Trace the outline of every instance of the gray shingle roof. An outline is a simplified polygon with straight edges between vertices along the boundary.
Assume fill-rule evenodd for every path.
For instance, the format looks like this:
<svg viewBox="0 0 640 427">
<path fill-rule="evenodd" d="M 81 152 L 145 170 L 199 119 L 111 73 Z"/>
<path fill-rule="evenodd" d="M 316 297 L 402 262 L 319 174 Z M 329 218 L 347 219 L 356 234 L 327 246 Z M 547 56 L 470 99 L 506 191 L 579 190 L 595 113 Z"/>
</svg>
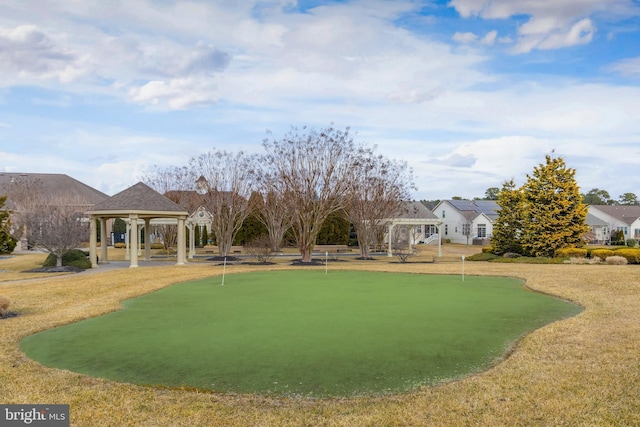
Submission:
<svg viewBox="0 0 640 427">
<path fill-rule="evenodd" d="M 79 196 L 86 200 L 89 205 L 94 205 L 108 199 L 109 196 L 65 174 L 24 173 L 18 173 L 0 172 L 0 195 L 6 194 L 13 183 L 19 182 L 21 180 L 27 180 L 30 182 L 37 182 L 37 186 L 41 186 L 42 190 L 51 195 L 67 193 L 71 193 Z"/>
<path fill-rule="evenodd" d="M 597 209 L 606 214 L 630 225 L 631 224 L 640 217 L 640 206 L 616 205 L 590 205 L 590 207 Z"/>
<path fill-rule="evenodd" d="M 139 182 L 104 201 L 94 206 L 92 211 L 138 211 L 171 212 L 187 212 L 184 208 L 170 200 L 143 183 Z"/>
<path fill-rule="evenodd" d="M 402 206 L 402 210 L 398 217 L 399 218 L 411 219 L 412 218 L 420 218 L 439 219 L 436 215 L 423 204 L 420 202 L 412 201 L 410 202 L 404 202 Z"/>
</svg>

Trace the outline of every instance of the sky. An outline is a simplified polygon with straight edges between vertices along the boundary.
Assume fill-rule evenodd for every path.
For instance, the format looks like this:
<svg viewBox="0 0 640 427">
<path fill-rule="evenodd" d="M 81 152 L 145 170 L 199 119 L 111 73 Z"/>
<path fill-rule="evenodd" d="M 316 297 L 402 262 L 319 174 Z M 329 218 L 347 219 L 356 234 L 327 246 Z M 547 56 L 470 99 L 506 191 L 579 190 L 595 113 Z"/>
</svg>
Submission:
<svg viewBox="0 0 640 427">
<path fill-rule="evenodd" d="M 583 194 L 594 188 L 607 190 L 614 199 L 625 192 L 640 194 L 640 0 L 368 0 L 352 1 L 272 0 L 3 0 L 0 4 L 0 172 L 65 173 L 111 196 L 138 182 L 156 166 L 183 166 L 193 157 L 215 149 L 262 154 L 262 141 L 270 130 L 277 139 L 293 127 L 349 127 L 359 141 L 375 147 L 381 155 L 408 162 L 415 176 L 414 200 L 483 197 L 486 190 L 512 178 L 520 186 L 549 153 L 563 158 L 575 176 Z"/>
</svg>

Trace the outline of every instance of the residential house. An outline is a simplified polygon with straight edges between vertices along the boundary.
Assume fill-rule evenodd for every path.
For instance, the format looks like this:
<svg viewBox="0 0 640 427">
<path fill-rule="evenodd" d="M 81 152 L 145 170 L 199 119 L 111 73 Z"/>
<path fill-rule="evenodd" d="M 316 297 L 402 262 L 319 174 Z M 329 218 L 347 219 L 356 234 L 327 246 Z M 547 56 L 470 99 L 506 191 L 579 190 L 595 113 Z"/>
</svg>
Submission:
<svg viewBox="0 0 640 427">
<path fill-rule="evenodd" d="M 622 230 L 625 240 L 630 239 L 640 239 L 640 206 L 614 205 L 589 205 L 588 210 L 587 223 L 591 228 L 595 243 L 605 244 L 609 244 L 612 231 Z"/>
<path fill-rule="evenodd" d="M 493 225 L 498 216 L 499 206 L 494 200 L 444 200 L 437 204 L 433 211 L 435 215 L 443 221 L 441 228 L 442 232 L 442 239 L 447 239 L 454 243 L 487 245 L 492 234 L 493 230 Z"/>
<path fill-rule="evenodd" d="M 412 201 L 403 203 L 401 211 L 393 220 L 400 226 L 398 232 L 401 234 L 396 237 L 403 239 L 412 245 L 422 243 L 430 243 L 436 240 L 438 236 L 438 219 L 436 215 L 423 204 L 420 202 Z M 389 240 L 385 237 L 385 241 Z"/>
<path fill-rule="evenodd" d="M 70 194 L 76 196 L 83 201 L 83 204 L 78 206 L 78 212 L 85 212 L 95 205 L 109 198 L 107 195 L 65 174 L 23 173 L 18 173 L 0 172 L 0 196 L 7 195 L 7 199 L 6 208 L 10 210 L 15 214 L 21 214 L 21 207 L 12 200 L 12 193 L 18 189 L 27 188 L 36 188 L 50 196 L 55 197 L 59 195 L 62 201 L 65 195 Z M 26 238 L 22 235 L 15 250 L 18 251 L 28 249 L 28 244 Z M 22 182 L 26 182 L 25 187 L 20 187 Z M 20 235 L 15 229 L 11 232 Z"/>
</svg>

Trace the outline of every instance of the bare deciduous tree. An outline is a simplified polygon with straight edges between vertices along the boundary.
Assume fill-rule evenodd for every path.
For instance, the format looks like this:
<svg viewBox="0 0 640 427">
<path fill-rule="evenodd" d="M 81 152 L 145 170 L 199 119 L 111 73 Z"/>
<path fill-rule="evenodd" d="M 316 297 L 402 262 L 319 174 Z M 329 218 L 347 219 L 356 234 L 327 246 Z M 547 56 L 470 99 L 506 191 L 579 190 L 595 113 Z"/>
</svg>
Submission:
<svg viewBox="0 0 640 427">
<path fill-rule="evenodd" d="M 249 200 L 255 181 L 254 159 L 242 152 L 235 154 L 225 151 L 215 150 L 193 158 L 189 165 L 189 170 L 202 198 L 203 204 L 213 216 L 212 225 L 212 230 L 215 234 L 219 255 L 226 256 L 230 253 L 233 241 L 244 221 L 251 212 Z"/>
<path fill-rule="evenodd" d="M 348 210 L 350 219 L 355 229 L 362 258 L 370 258 L 369 250 L 370 246 L 376 243 L 376 238 L 388 220 L 400 212 L 403 200 L 410 198 L 409 191 L 413 186 L 412 172 L 407 168 L 407 163 L 390 160 L 380 155 L 376 155 L 372 150 L 366 150 L 361 153 L 354 169 L 354 176 L 355 184 Z"/>
<path fill-rule="evenodd" d="M 82 243 L 88 241 L 89 235 L 89 221 L 85 213 L 91 203 L 76 194 L 66 193 L 52 194 L 44 191 L 41 183 L 36 180 L 21 180 L 11 185 L 11 198 L 17 207 L 16 212 L 17 222 L 24 231 L 29 244 L 34 247 L 43 249 L 57 257 L 56 266 L 62 266 L 62 255 L 69 250 L 77 247 Z"/>
<path fill-rule="evenodd" d="M 289 200 L 293 217 L 292 229 L 294 238 L 300 251 L 302 262 L 310 262 L 318 233 L 324 221 L 331 213 L 346 210 L 353 185 L 354 154 L 358 151 L 348 128 L 344 131 L 329 127 L 318 131 L 292 128 L 282 139 L 266 138 L 263 143 L 266 153 L 264 158 L 265 166 L 272 169 L 274 178 L 282 183 L 283 189 Z"/>
<path fill-rule="evenodd" d="M 171 166 L 166 168 L 155 167 L 153 171 L 142 179 L 147 185 L 174 202 L 186 209 L 190 213 L 199 207 L 199 201 L 192 190 L 194 185 L 191 175 L 186 167 L 175 167 Z M 164 247 L 167 251 L 172 248 L 176 248 L 178 239 L 177 238 L 178 232 L 177 225 L 173 224 L 164 224 L 156 226 L 157 231 L 161 234 Z"/>
<path fill-rule="evenodd" d="M 411 226 L 398 226 L 393 228 L 392 240 L 393 242 L 392 246 L 393 254 L 398 257 L 401 263 L 406 263 L 410 257 L 418 256 L 419 252 L 415 245 L 413 245 L 411 241 L 415 241 L 415 227 Z"/>
<path fill-rule="evenodd" d="M 259 263 L 264 264 L 268 263 L 274 255 L 274 253 L 271 247 L 271 240 L 269 236 L 265 235 L 262 235 L 257 237 L 245 245 L 245 251 L 250 255 L 254 257 Z"/>
<path fill-rule="evenodd" d="M 263 167 L 257 169 L 258 173 L 257 182 L 262 200 L 258 205 L 253 207 L 257 213 L 257 217 L 267 230 L 270 242 L 271 250 L 275 252 L 279 251 L 285 234 L 291 227 L 293 223 L 293 215 L 292 208 L 289 203 L 293 199 L 286 192 L 282 185 L 282 181 L 277 179 L 274 175 L 274 171 Z M 259 161 L 258 164 L 262 165 L 264 161 Z"/>
</svg>

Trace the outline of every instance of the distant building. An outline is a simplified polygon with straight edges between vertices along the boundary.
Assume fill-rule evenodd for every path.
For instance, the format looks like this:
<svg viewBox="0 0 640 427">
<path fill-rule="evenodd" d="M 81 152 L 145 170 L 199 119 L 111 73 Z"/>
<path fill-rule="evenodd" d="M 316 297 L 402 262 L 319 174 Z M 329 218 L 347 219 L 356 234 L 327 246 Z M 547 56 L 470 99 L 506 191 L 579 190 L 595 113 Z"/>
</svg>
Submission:
<svg viewBox="0 0 640 427">
<path fill-rule="evenodd" d="M 437 204 L 433 211 L 434 214 L 444 222 L 441 227 L 442 235 L 442 239 L 449 239 L 452 243 L 469 244 L 488 245 L 493 232 L 493 224 L 498 217 L 499 207 L 496 201 L 490 200 L 444 200 Z"/>
<path fill-rule="evenodd" d="M 609 244 L 612 232 L 619 230 L 623 232 L 625 240 L 631 238 L 640 239 L 640 206 L 612 205 L 589 205 L 588 208 L 587 224 L 591 227 L 591 232 L 594 238 L 593 243 L 605 244 Z"/>
<path fill-rule="evenodd" d="M 21 207 L 16 204 L 11 198 L 11 191 L 25 181 L 34 186 L 41 188 L 46 194 L 55 196 L 57 195 L 72 194 L 78 196 L 86 202 L 86 203 L 78 207 L 79 212 L 85 212 L 90 209 L 96 204 L 106 200 L 109 196 L 65 174 L 23 173 L 18 173 L 0 172 L 0 196 L 8 195 L 6 208 L 17 214 L 21 213 Z M 25 250 L 28 248 L 28 243 L 24 235 L 21 236 L 15 251 Z M 17 230 L 12 231 L 14 234 Z"/>
</svg>

